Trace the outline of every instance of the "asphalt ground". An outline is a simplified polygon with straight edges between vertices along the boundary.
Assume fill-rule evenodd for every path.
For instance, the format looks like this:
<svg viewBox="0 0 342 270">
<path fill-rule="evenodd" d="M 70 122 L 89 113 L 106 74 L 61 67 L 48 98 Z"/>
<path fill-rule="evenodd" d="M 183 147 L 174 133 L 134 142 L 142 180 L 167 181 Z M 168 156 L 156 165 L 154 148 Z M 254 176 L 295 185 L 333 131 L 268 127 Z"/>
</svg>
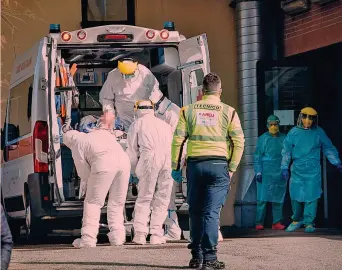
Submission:
<svg viewBox="0 0 342 270">
<path fill-rule="evenodd" d="M 10 269 L 112 269 L 188 269 L 188 263 L 190 256 L 186 241 L 181 241 L 154 246 L 149 245 L 139 246 L 128 243 L 121 247 L 111 247 L 105 235 L 100 235 L 98 246 L 94 248 L 78 249 L 73 248 L 71 244 L 79 232 L 68 232 L 58 231 L 47 237 L 44 243 L 39 245 L 27 245 L 23 241 L 14 247 L 11 260 Z M 306 234 L 301 230 L 295 233 L 277 232 L 270 230 L 259 232 L 251 230 L 232 230 L 224 232 L 225 240 L 218 245 L 218 258 L 227 264 L 226 269 L 263 269 L 282 270 L 287 269 L 316 270 L 342 270 L 342 231 L 319 230 L 314 234 Z"/>
</svg>

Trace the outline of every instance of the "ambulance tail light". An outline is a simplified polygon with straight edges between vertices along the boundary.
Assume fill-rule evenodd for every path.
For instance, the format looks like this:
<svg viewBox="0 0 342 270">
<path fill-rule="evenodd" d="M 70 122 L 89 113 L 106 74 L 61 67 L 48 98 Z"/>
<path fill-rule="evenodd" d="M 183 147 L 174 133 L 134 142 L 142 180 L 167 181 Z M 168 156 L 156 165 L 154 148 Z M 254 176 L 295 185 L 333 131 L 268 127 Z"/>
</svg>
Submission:
<svg viewBox="0 0 342 270">
<path fill-rule="evenodd" d="M 134 38 L 135 37 L 131 34 L 102 34 L 97 36 L 97 41 L 100 42 L 129 42 L 133 40 Z"/>
<path fill-rule="evenodd" d="M 169 38 L 169 31 L 165 29 L 163 29 L 162 31 L 161 29 L 160 35 L 161 39 L 166 40 Z"/>
<path fill-rule="evenodd" d="M 66 31 L 65 31 L 61 33 L 61 39 L 65 42 L 69 42 L 71 40 L 72 36 L 70 32 Z"/>
<path fill-rule="evenodd" d="M 76 37 L 77 35 L 77 39 L 82 41 L 86 39 L 87 35 L 87 32 L 84 30 L 80 30 L 78 31 Z"/>
<path fill-rule="evenodd" d="M 153 39 L 155 36 L 155 31 L 153 30 L 150 30 L 146 31 L 146 32 L 145 36 L 146 34 L 146 38 L 151 39 Z"/>
<path fill-rule="evenodd" d="M 43 121 L 37 121 L 35 124 L 33 134 L 33 150 L 34 172 L 37 173 L 48 172 L 48 127 L 47 122 Z"/>
</svg>

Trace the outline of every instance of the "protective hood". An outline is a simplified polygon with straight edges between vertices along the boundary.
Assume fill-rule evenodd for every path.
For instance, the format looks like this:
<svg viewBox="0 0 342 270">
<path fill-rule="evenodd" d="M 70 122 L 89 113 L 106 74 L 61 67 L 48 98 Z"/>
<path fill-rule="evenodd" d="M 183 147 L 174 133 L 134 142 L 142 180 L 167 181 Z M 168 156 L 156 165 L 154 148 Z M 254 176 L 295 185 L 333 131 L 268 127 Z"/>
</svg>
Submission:
<svg viewBox="0 0 342 270">
<path fill-rule="evenodd" d="M 156 113 L 160 115 L 164 115 L 167 110 L 171 105 L 172 103 L 168 98 L 164 97 L 165 98 L 161 101 L 156 109 Z"/>
<path fill-rule="evenodd" d="M 163 93 L 158 89 L 154 89 L 149 97 L 149 99 L 153 104 L 157 104 L 161 99 L 163 97 Z"/>
<path fill-rule="evenodd" d="M 149 100 L 143 100 L 141 101 L 137 101 L 135 105 L 134 112 L 135 110 L 135 116 L 136 118 L 140 118 L 144 116 L 145 115 L 150 114 L 154 115 L 154 107 L 151 101 Z"/>
</svg>

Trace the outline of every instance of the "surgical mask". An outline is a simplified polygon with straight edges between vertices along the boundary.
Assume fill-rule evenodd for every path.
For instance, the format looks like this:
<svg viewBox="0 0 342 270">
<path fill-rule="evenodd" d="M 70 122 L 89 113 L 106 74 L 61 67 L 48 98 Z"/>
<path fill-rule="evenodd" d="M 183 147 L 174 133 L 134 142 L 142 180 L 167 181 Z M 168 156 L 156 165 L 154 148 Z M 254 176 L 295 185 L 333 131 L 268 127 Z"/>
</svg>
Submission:
<svg viewBox="0 0 342 270">
<path fill-rule="evenodd" d="M 279 132 L 279 126 L 277 125 L 271 124 L 273 125 L 270 125 L 268 129 L 270 134 L 275 135 Z"/>
<path fill-rule="evenodd" d="M 134 72 L 133 74 L 127 74 L 129 75 L 123 74 L 121 74 L 124 80 L 129 80 L 135 77 L 135 76 Z"/>
</svg>

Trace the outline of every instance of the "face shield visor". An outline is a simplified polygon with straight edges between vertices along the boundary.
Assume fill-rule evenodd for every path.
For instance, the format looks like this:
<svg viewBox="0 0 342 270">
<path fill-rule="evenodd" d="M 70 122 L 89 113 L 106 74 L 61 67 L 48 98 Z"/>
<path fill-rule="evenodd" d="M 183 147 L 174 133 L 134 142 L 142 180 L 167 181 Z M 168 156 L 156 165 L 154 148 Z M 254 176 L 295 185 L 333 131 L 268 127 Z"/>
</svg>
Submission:
<svg viewBox="0 0 342 270">
<path fill-rule="evenodd" d="M 301 128 L 308 129 L 312 129 L 317 127 L 318 125 L 318 115 L 311 115 L 304 113 L 301 112 L 299 115 L 297 122 L 297 126 Z"/>
</svg>

